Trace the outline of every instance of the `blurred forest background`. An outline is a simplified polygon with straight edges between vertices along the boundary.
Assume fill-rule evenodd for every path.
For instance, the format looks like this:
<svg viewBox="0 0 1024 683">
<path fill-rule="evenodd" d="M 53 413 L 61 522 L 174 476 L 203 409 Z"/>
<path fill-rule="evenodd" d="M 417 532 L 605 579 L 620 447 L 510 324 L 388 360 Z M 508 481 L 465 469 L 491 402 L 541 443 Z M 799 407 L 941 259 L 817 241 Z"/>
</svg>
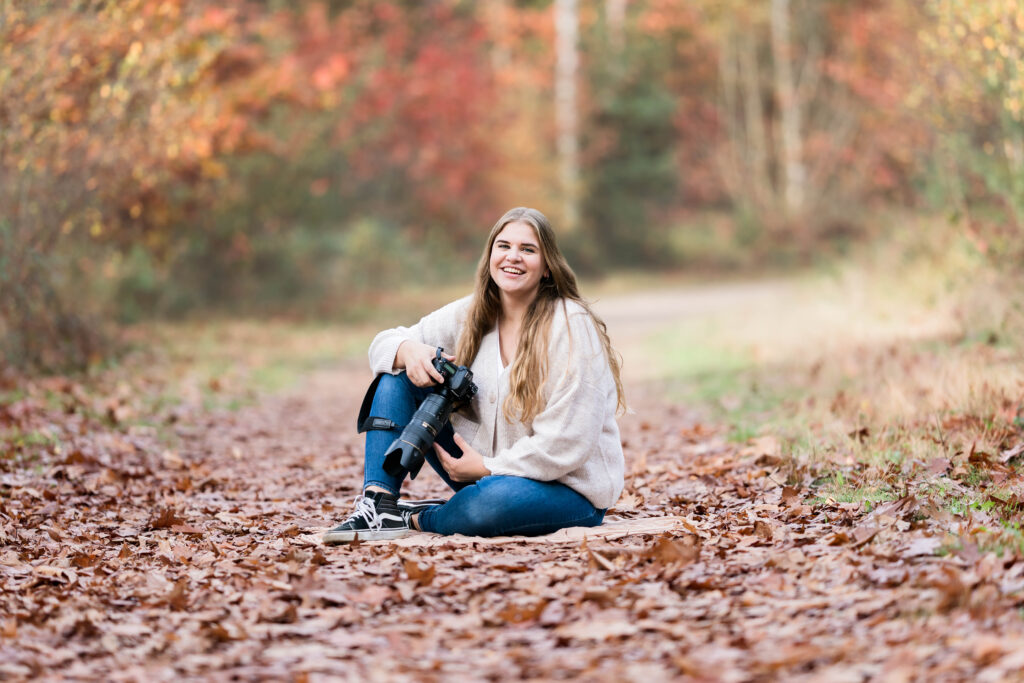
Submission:
<svg viewBox="0 0 1024 683">
<path fill-rule="evenodd" d="M 41 370 L 88 366 L 112 352 L 107 331 L 120 322 L 213 313 L 344 320 L 374 306 L 384 291 L 467 281 L 487 229 L 511 205 L 533 205 L 551 216 L 576 269 L 590 277 L 624 269 L 746 273 L 801 266 L 886 240 L 906 253 L 961 254 L 974 280 L 985 279 L 1005 299 L 1020 298 L 1014 285 L 1024 248 L 1024 4 L 1016 0 L 759 0 L 564 0 L 414 1 L 0 0 L 0 335 L 8 365 Z"/>
</svg>

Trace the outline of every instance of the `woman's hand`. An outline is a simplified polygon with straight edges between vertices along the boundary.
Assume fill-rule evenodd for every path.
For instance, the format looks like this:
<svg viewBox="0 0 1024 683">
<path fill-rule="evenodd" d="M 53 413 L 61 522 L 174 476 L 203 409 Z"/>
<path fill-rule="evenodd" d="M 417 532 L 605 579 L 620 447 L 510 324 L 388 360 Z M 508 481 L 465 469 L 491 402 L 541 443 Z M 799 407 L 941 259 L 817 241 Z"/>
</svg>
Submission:
<svg viewBox="0 0 1024 683">
<path fill-rule="evenodd" d="M 421 387 L 426 387 L 443 382 L 443 377 L 433 366 L 432 362 L 436 355 L 436 347 L 410 340 L 403 341 L 397 351 L 393 367 L 397 370 L 404 369 L 414 385 Z M 454 362 L 454 355 L 442 353 L 443 357 Z"/>
<path fill-rule="evenodd" d="M 461 458 L 455 458 L 437 443 L 433 443 L 435 450 L 443 467 L 453 481 L 462 482 L 473 482 L 491 474 L 490 470 L 485 466 L 482 455 L 471 447 L 459 434 L 455 433 L 454 438 L 455 443 L 462 451 Z"/>
</svg>

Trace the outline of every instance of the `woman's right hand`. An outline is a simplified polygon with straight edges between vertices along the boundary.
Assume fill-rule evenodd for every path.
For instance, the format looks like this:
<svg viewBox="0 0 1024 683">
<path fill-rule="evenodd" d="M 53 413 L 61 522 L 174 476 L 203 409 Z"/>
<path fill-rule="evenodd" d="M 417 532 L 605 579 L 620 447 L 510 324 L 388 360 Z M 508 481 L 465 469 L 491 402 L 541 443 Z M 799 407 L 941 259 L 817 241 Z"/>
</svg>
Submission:
<svg viewBox="0 0 1024 683">
<path fill-rule="evenodd" d="M 444 378 L 434 367 L 432 362 L 436 355 L 436 347 L 410 340 L 405 340 L 398 348 L 394 364 L 396 370 L 404 369 L 414 385 L 421 387 L 426 387 L 443 382 Z M 442 352 L 442 356 L 451 361 L 455 361 L 453 355 Z"/>
</svg>

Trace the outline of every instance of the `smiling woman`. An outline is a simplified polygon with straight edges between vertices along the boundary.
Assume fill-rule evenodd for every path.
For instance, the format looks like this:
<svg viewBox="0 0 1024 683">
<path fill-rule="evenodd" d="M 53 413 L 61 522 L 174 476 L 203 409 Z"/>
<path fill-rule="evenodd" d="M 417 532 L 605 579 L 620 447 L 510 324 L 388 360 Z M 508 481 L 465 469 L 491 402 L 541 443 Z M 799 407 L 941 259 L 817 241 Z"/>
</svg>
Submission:
<svg viewBox="0 0 1024 683">
<path fill-rule="evenodd" d="M 508 365 L 514 357 L 518 346 L 520 327 L 525 310 L 536 297 L 542 279 L 551 277 L 540 249 L 536 231 L 527 223 L 521 220 L 506 224 L 495 238 L 490 255 L 490 276 L 500 291 L 502 313 L 499 317 L 498 326 L 502 367 Z"/>
<path fill-rule="evenodd" d="M 505 226 L 495 239 L 490 258 L 490 274 L 501 291 L 504 297 L 514 297 L 530 301 L 535 297 L 542 277 L 548 277 L 549 273 L 537 242 L 536 233 L 530 225 L 522 221 L 516 221 Z"/>
<path fill-rule="evenodd" d="M 431 313 L 411 327 L 399 327 L 379 333 L 369 348 L 370 366 L 377 375 L 370 413 L 383 428 L 369 430 L 366 437 L 364 488 L 350 517 L 324 535 L 325 543 L 401 538 L 413 530 L 481 536 L 546 534 L 568 526 L 597 526 L 622 491 L 624 465 L 616 414 L 625 407 L 618 361 L 604 325 L 581 297 L 574 274 L 559 249 L 547 218 L 537 210 L 520 207 L 505 213 L 492 228 L 478 266 L 473 294 Z M 439 348 L 456 350 L 442 355 L 449 360 L 470 366 L 479 391 L 436 435 L 433 452 L 424 453 L 435 472 L 456 492 L 449 500 L 420 505 L 398 499 L 406 473 L 396 474 L 385 467 L 385 455 L 421 403 L 444 379 L 433 363 Z"/>
</svg>

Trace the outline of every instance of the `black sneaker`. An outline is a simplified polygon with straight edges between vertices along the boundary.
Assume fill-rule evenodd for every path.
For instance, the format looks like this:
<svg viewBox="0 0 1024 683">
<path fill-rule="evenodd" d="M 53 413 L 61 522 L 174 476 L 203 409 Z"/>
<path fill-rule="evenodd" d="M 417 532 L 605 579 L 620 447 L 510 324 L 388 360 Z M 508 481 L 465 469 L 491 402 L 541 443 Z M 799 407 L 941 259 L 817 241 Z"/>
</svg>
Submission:
<svg viewBox="0 0 1024 683">
<path fill-rule="evenodd" d="M 412 514 L 407 511 L 399 509 L 395 496 L 384 492 L 373 492 L 359 495 L 356 500 L 355 510 L 349 518 L 323 535 L 323 543 L 331 545 L 351 542 L 357 539 L 365 541 L 378 540 L 395 540 L 410 534 L 409 518 Z"/>
<path fill-rule="evenodd" d="M 399 509 L 410 514 L 417 514 L 433 507 L 445 504 L 448 499 L 430 499 L 412 500 L 398 499 L 397 504 Z"/>
</svg>

